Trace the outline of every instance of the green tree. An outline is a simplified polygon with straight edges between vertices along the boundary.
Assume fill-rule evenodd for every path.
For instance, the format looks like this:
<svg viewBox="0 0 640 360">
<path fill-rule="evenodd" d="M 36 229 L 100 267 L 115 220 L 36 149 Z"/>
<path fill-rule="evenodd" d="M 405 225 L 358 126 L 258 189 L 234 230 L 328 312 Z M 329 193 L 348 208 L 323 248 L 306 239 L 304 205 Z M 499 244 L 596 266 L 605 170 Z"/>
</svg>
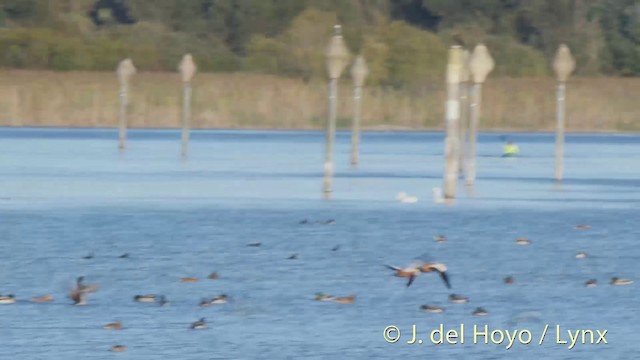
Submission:
<svg viewBox="0 0 640 360">
<path fill-rule="evenodd" d="M 367 62 L 367 65 L 369 70 L 369 74 L 367 78 L 367 83 L 373 85 L 383 84 L 389 82 L 389 70 L 388 66 L 389 54 L 389 47 L 386 43 L 375 37 L 369 36 L 364 41 L 364 45 L 362 50 L 362 54 Z"/>
<path fill-rule="evenodd" d="M 443 77 L 447 55 L 447 50 L 438 36 L 432 33 L 424 31 L 400 21 L 394 21 L 384 30 L 385 41 L 389 49 L 387 65 L 389 72 L 389 82 L 397 87 L 404 84 L 413 85 L 418 85 L 435 78 Z"/>
<path fill-rule="evenodd" d="M 459 43 L 470 49 L 479 42 L 487 43 L 497 59 L 496 73 L 511 76 L 548 74 L 550 60 L 561 42 L 568 44 L 576 58 L 578 74 L 605 74 L 640 75 L 640 46 L 638 0 L 299 0 L 0 0 L 0 65 L 33 68 L 111 70 L 122 56 L 133 56 L 141 69 L 174 71 L 176 63 L 185 52 L 194 53 L 201 71 L 234 71 L 244 69 L 306 78 L 326 76 L 323 51 L 335 23 L 342 24 L 345 40 L 353 53 L 364 53 L 371 68 L 370 83 L 401 85 L 418 84 L 433 76 L 443 76 L 447 46 Z"/>
<path fill-rule="evenodd" d="M 293 61 L 293 67 L 292 72 L 301 76 L 305 79 L 316 77 L 324 77 L 326 74 L 326 67 L 324 55 L 325 48 L 332 34 L 333 28 L 337 21 L 337 16 L 333 13 L 317 10 L 312 8 L 304 11 L 292 21 L 291 26 L 283 33 L 282 40 L 286 45 Z"/>
<path fill-rule="evenodd" d="M 276 39 L 269 38 L 263 35 L 254 35 L 249 42 L 247 46 L 247 66 L 249 70 L 272 74 L 287 74 L 295 66 L 292 64 L 288 64 L 289 52 L 286 45 L 280 41 Z"/>
<path fill-rule="evenodd" d="M 606 41 L 603 51 L 603 70 L 608 73 L 619 73 L 623 75 L 640 75 L 640 4 L 634 0 L 626 0 L 616 1 L 608 0 L 598 9 L 600 20 Z"/>
<path fill-rule="evenodd" d="M 487 38 L 486 44 L 496 64 L 495 70 L 493 72 L 494 76 L 540 76 L 549 74 L 549 60 L 542 53 L 531 47 L 519 43 L 512 38 L 505 36 L 496 36 Z"/>
</svg>

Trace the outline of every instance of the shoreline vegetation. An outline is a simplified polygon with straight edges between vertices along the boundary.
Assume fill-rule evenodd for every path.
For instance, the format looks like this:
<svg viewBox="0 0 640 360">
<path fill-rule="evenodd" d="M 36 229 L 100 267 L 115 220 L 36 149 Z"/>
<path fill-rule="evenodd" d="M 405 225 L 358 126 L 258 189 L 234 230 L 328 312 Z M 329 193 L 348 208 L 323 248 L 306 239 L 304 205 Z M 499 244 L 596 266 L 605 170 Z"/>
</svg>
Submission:
<svg viewBox="0 0 640 360">
<path fill-rule="evenodd" d="M 486 44 L 496 65 L 483 87 L 480 131 L 555 131 L 556 89 L 551 63 L 560 43 L 568 45 L 577 65 L 567 86 L 566 130 L 572 132 L 640 132 L 640 112 L 636 96 L 640 91 L 640 57 L 635 0 L 444 1 L 440 0 L 189 0 L 0 0 L 0 126 L 115 128 L 118 121 L 119 86 L 114 69 L 121 60 L 130 58 L 140 73 L 132 78 L 128 112 L 128 128 L 177 128 L 181 110 L 181 83 L 176 68 L 184 54 L 191 53 L 199 71 L 193 80 L 191 128 L 323 130 L 327 114 L 326 47 L 336 24 L 342 25 L 344 39 L 352 56 L 362 55 L 370 69 L 363 95 L 362 129 L 383 130 L 442 130 L 444 126 L 445 76 L 449 46 L 458 44 L 470 51 L 478 43 Z M 351 127 L 352 105 L 350 70 L 346 68 L 339 87 L 337 129 L 347 130 Z"/>
<path fill-rule="evenodd" d="M 202 73 L 195 76 L 193 83 L 192 128 L 197 129 L 249 129 L 314 130 L 323 129 L 326 119 L 327 83 L 319 80 L 305 81 L 272 75 L 245 73 Z M 0 70 L 0 127 L 52 127 L 115 128 L 118 122 L 119 85 L 114 72 L 59 72 L 35 70 L 6 70 Z M 574 77 L 567 83 L 567 132 L 640 132 L 640 112 L 635 94 L 640 93 L 640 79 L 617 77 Z M 551 77 L 522 78 L 490 77 L 483 86 L 481 131 L 552 132 L 555 128 L 555 80 Z M 371 131 L 438 131 L 444 128 L 445 79 L 437 79 L 420 86 L 398 88 L 366 85 L 363 94 L 363 129 Z M 132 79 L 128 112 L 129 128 L 179 128 L 181 105 L 181 83 L 178 73 L 142 72 Z M 352 88 L 350 79 L 341 79 L 338 97 L 338 129 L 348 130 L 351 126 Z"/>
</svg>

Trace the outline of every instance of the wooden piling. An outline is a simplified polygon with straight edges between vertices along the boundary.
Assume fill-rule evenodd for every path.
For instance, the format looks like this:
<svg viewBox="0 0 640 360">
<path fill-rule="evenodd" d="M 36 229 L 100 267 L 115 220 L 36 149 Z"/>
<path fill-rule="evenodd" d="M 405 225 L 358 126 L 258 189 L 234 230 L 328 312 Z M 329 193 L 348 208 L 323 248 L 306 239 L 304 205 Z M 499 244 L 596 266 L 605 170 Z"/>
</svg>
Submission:
<svg viewBox="0 0 640 360">
<path fill-rule="evenodd" d="M 565 114 L 565 104 L 566 82 L 572 72 L 575 68 L 575 61 L 572 56 L 569 49 L 565 44 L 561 44 L 558 49 L 554 58 L 553 65 L 558 81 L 556 92 L 556 131 L 555 154 L 555 181 L 560 182 L 563 180 L 564 168 Z"/>
<path fill-rule="evenodd" d="M 455 194 L 459 168 L 458 164 L 459 156 L 459 117 L 460 115 L 459 86 L 462 69 L 462 48 L 456 45 L 451 47 L 449 51 L 449 59 L 447 67 L 447 91 L 446 114 L 446 132 L 444 153 L 445 155 L 445 166 L 443 179 L 444 199 L 455 199 Z"/>
<path fill-rule="evenodd" d="M 473 186 L 475 182 L 476 173 L 477 141 L 477 137 L 479 125 L 479 121 L 481 106 L 481 99 L 482 83 L 474 83 L 472 86 L 470 96 L 470 119 L 468 140 L 467 153 L 467 159 L 465 168 L 466 182 L 466 186 Z"/>
<path fill-rule="evenodd" d="M 352 138 L 351 161 L 351 167 L 357 167 L 359 160 L 360 129 L 361 115 L 362 88 L 364 84 L 366 77 L 368 74 L 368 69 L 365 60 L 362 56 L 358 56 L 351 70 L 351 74 L 354 82 L 353 99 L 354 110 L 353 111 Z"/>
<path fill-rule="evenodd" d="M 476 171 L 476 158 L 477 136 L 479 128 L 482 92 L 482 85 L 488 75 L 494 68 L 494 62 L 486 46 L 482 44 L 477 44 L 469 60 L 469 69 L 473 84 L 471 93 L 470 110 L 470 120 L 468 138 L 467 156 L 465 169 L 466 185 L 471 187 L 475 185 Z"/>
<path fill-rule="evenodd" d="M 185 159 L 188 155 L 188 146 L 190 134 L 191 103 L 191 96 L 192 92 L 191 81 L 197 69 L 191 54 L 185 54 L 177 69 L 181 73 L 183 86 L 182 107 L 182 118 L 181 125 L 182 129 L 181 136 L 181 156 Z"/>
<path fill-rule="evenodd" d="M 127 117 L 128 107 L 129 85 L 130 78 L 136 73 L 136 70 L 131 59 L 127 58 L 120 62 L 117 69 L 117 73 L 120 84 L 120 90 L 119 95 L 120 99 L 119 116 L 119 129 L 118 133 L 119 139 L 119 143 L 118 148 L 123 151 L 126 147 L 127 131 Z"/>
<path fill-rule="evenodd" d="M 470 89 L 469 82 L 470 77 L 469 68 L 469 63 L 470 55 L 468 50 L 464 49 L 462 53 L 462 72 L 460 86 L 460 109 L 459 132 L 459 160 L 458 160 L 460 176 L 464 176 L 465 170 L 466 136 L 467 128 L 470 122 L 469 119 Z"/>
<path fill-rule="evenodd" d="M 325 198 L 329 199 L 332 191 L 333 163 L 333 157 L 336 125 L 337 95 L 337 84 L 342 72 L 347 64 L 349 59 L 349 52 L 342 37 L 340 24 L 334 27 L 334 34 L 329 43 L 326 49 L 325 55 L 327 62 L 327 68 L 329 75 L 328 114 L 326 129 L 324 170 L 323 187 L 323 193 Z"/>
<path fill-rule="evenodd" d="M 325 138 L 325 155 L 324 170 L 323 191 L 327 198 L 332 191 L 333 163 L 334 143 L 335 139 L 336 123 L 337 97 L 337 88 L 338 78 L 332 78 L 329 83 L 328 106 L 328 117 Z"/>
</svg>

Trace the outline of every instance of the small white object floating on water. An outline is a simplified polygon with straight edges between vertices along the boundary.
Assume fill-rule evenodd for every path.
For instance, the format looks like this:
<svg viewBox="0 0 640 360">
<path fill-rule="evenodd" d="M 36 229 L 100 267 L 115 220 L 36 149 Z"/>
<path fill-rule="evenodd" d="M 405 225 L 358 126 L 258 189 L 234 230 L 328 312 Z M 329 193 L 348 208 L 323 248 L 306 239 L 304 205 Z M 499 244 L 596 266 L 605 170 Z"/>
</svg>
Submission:
<svg viewBox="0 0 640 360">
<path fill-rule="evenodd" d="M 433 199 L 434 203 L 444 203 L 444 199 L 442 190 L 440 188 L 434 187 L 432 190 Z"/>
<path fill-rule="evenodd" d="M 575 258 L 578 259 L 584 259 L 588 257 L 586 256 L 588 256 L 586 252 L 580 251 L 576 253 Z"/>
<path fill-rule="evenodd" d="M 397 200 L 403 203 L 416 203 L 418 202 L 418 198 L 415 196 L 410 196 L 406 193 L 405 192 L 401 192 L 396 195 L 396 200 Z"/>
</svg>

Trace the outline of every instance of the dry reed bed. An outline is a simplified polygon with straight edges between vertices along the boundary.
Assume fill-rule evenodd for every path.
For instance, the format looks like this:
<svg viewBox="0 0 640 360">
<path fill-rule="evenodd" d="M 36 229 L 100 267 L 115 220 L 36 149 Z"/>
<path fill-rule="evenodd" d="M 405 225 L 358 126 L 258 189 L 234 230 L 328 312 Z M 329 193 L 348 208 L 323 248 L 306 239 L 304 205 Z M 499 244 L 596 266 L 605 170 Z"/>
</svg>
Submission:
<svg viewBox="0 0 640 360">
<path fill-rule="evenodd" d="M 194 80 L 193 128 L 265 128 L 310 129 L 323 127 L 326 111 L 326 83 L 314 82 L 306 84 L 299 80 L 253 74 L 198 74 Z M 0 126 L 40 126 L 115 127 L 118 120 L 118 84 L 114 73 L 24 71 L 6 70 L 0 72 Z M 570 131 L 640 131 L 640 103 L 636 100 L 640 90 L 640 79 L 628 78 L 576 78 L 569 81 L 567 93 L 567 126 Z M 555 105 L 555 81 L 550 78 L 504 78 L 496 79 L 490 78 L 483 87 L 482 128 L 486 130 L 512 130 L 549 131 L 554 129 Z M 437 81 L 418 89 L 365 88 L 363 102 L 363 125 L 368 128 L 426 129 L 443 129 L 445 89 L 444 81 Z M 179 127 L 181 83 L 178 74 L 162 73 L 142 73 L 133 77 L 129 112 L 130 127 Z M 339 91 L 339 127 L 349 127 L 351 113 L 351 90 L 349 81 L 344 80 Z"/>
</svg>

